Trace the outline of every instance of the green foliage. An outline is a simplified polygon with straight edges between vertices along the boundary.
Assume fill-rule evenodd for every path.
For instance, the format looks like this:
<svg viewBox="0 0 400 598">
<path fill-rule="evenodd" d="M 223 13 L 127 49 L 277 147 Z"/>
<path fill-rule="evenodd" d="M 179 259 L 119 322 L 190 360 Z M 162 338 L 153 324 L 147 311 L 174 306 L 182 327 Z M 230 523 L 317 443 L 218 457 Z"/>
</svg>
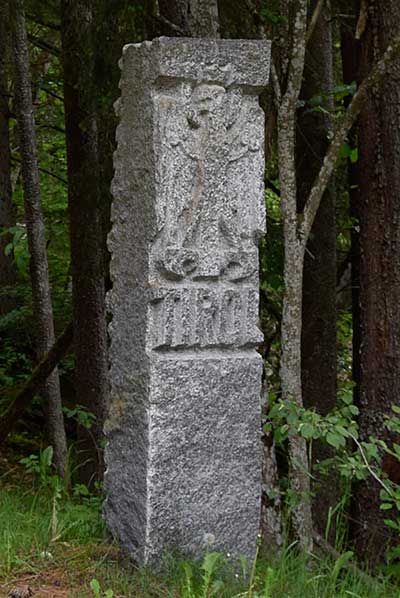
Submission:
<svg viewBox="0 0 400 598">
<path fill-rule="evenodd" d="M 0 579 L 17 579 L 19 575 L 26 577 L 27 572 L 34 574 L 32 580 L 39 575 L 42 581 L 56 573 L 59 580 L 68 575 L 67 589 L 70 596 L 78 598 L 110 598 L 117 596 L 140 598 L 181 596 L 185 598 L 281 598 L 287 597 L 344 598 L 350 596 L 377 598 L 395 598 L 398 592 L 387 579 L 379 578 L 369 580 L 348 569 L 347 565 L 352 561 L 352 553 L 346 552 L 335 561 L 318 555 L 306 556 L 300 554 L 295 544 L 285 547 L 280 558 L 267 561 L 259 557 L 252 564 L 250 576 L 248 566 L 243 563 L 242 573 L 230 556 L 208 551 L 200 562 L 183 561 L 176 558 L 167 561 L 164 573 L 157 573 L 148 568 L 137 570 L 130 563 L 125 567 L 112 546 L 104 544 L 104 533 L 99 506 L 85 501 L 91 494 L 85 487 L 75 487 L 72 494 L 58 493 L 54 498 L 44 475 L 45 485 L 33 490 L 20 477 L 17 484 L 12 479 L 6 484 L 4 474 L 0 479 Z M 28 461 L 25 465 L 32 470 L 35 476 L 40 476 L 40 459 L 43 471 L 49 471 L 50 451 L 43 451 L 42 456 Z"/>
<path fill-rule="evenodd" d="M 266 374 L 270 388 L 279 385 L 278 375 L 280 352 L 280 342 L 279 333 L 282 308 L 283 288 L 283 230 L 280 211 L 279 183 L 271 167 L 269 184 L 271 188 L 266 189 L 267 228 L 268 234 L 261 240 L 260 247 L 260 304 L 261 326 L 266 339 L 266 346 L 270 349 L 264 355 L 266 362 Z"/>
<path fill-rule="evenodd" d="M 380 496 L 381 504 L 380 508 L 390 515 L 385 520 L 385 524 L 397 533 L 400 534 L 400 485 L 389 479 L 382 466 L 382 456 L 386 454 L 393 458 L 400 465 L 400 444 L 393 442 L 389 443 L 379 438 L 371 437 L 366 441 L 358 441 L 358 426 L 356 421 L 359 411 L 352 401 L 351 389 L 347 388 L 339 398 L 337 407 L 324 417 L 313 410 L 300 407 L 293 401 L 283 401 L 274 394 L 269 395 L 270 408 L 264 426 L 264 431 L 273 434 L 276 445 L 284 447 L 286 442 L 291 436 L 298 435 L 306 439 L 311 454 L 313 441 L 321 441 L 334 449 L 332 456 L 317 465 L 320 474 L 331 473 L 333 468 L 349 485 L 355 480 L 363 480 L 372 475 L 381 487 Z M 398 437 L 400 431 L 400 407 L 395 404 L 392 408 L 394 415 L 385 417 L 385 427 Z M 288 487 L 284 490 L 285 502 L 290 510 L 298 503 L 299 497 Z M 352 553 L 347 553 L 347 561 L 352 557 Z M 326 525 L 330 526 L 330 520 Z"/>
<path fill-rule="evenodd" d="M 270 393 L 270 408 L 264 428 L 265 433 L 273 431 L 275 442 L 279 445 L 286 441 L 289 436 L 299 435 L 308 441 L 320 439 L 337 449 L 345 448 L 347 439 L 357 435 L 357 425 L 354 418 L 358 413 L 358 408 L 352 404 L 351 397 L 344 397 L 338 407 L 326 416 L 322 416 L 312 409 L 307 409 L 300 407 L 293 401 L 284 401 Z"/>
<path fill-rule="evenodd" d="M 50 486 L 54 486 L 54 479 L 57 479 L 57 476 L 54 476 L 52 468 L 53 460 L 53 446 L 49 446 L 38 454 L 40 455 L 32 454 L 27 457 L 20 460 L 20 463 L 26 467 L 27 471 L 37 477 L 40 485 L 43 488 Z"/>
<path fill-rule="evenodd" d="M 113 590 L 111 589 L 107 589 L 104 593 L 102 592 L 100 584 L 97 579 L 93 578 L 90 583 L 90 586 L 93 592 L 93 594 L 95 598 L 102 598 L 104 595 L 104 598 L 113 598 L 114 594 Z"/>
<path fill-rule="evenodd" d="M 0 385 L 4 388 L 12 385 L 16 382 L 24 380 L 26 377 L 26 372 L 28 372 L 31 366 L 31 363 L 26 354 L 19 351 L 12 341 L 11 339 L 5 339 L 2 345 L 0 356 Z M 7 314 L 9 321 L 12 321 L 12 313 Z M 0 399 L 0 409 L 3 410 L 1 403 L 3 402 Z"/>
<path fill-rule="evenodd" d="M 287 17 L 286 17 L 275 12 L 267 8 L 262 8 L 260 12 L 261 16 L 267 21 L 275 25 L 287 22 Z"/>
<path fill-rule="evenodd" d="M 18 273 L 23 279 L 27 279 L 29 274 L 28 270 L 29 264 L 29 253 L 27 244 L 26 225 L 17 225 L 7 228 L 3 228 L 1 235 L 6 236 L 10 238 L 9 242 L 5 247 L 4 251 L 6 255 L 13 255 L 13 261 L 16 267 Z"/>
<path fill-rule="evenodd" d="M 184 580 L 182 584 L 182 598 L 210 598 L 214 596 L 218 596 L 223 589 L 226 583 L 221 579 L 214 579 L 215 575 L 218 571 L 218 567 L 223 561 L 223 555 L 216 552 L 207 552 L 200 566 L 201 573 L 200 582 L 196 578 L 200 577 L 196 573 L 195 569 L 192 564 L 186 561 L 182 562 L 181 566 L 184 573 Z"/>
<path fill-rule="evenodd" d="M 334 86 L 333 91 L 335 101 L 336 105 L 343 105 L 343 101 L 349 97 L 353 97 L 357 90 L 357 82 L 353 82 L 350 84 L 341 84 Z"/>
<path fill-rule="evenodd" d="M 210 592 L 208 596 L 218 596 L 222 598 L 285 598 L 289 597 L 342 598 L 350 596 L 373 597 L 396 596 L 396 589 L 391 587 L 389 583 L 371 578 L 369 583 L 347 568 L 352 559 L 352 552 L 344 553 L 335 561 L 317 556 L 307 556 L 299 554 L 296 545 L 292 544 L 285 548 L 280 558 L 267 562 L 262 557 L 254 560 L 254 578 L 235 572 L 235 568 L 227 568 L 223 555 L 215 558 L 217 565 L 212 567 L 213 584 L 209 588 Z M 198 563 L 179 562 L 173 564 L 165 580 L 166 589 L 162 596 L 171 596 L 176 587 L 177 594 L 183 598 L 204 598 L 205 583 L 201 573 L 205 561 Z M 144 593 L 139 596 L 150 596 L 150 593 Z M 216 594 L 211 593 L 214 586 Z"/>
<path fill-rule="evenodd" d="M 344 143 L 341 147 L 340 153 L 339 156 L 340 159 L 349 159 L 351 163 L 355 164 L 358 160 L 358 147 L 351 148 L 347 143 Z"/>
<path fill-rule="evenodd" d="M 91 504 L 70 497 L 57 491 L 49 493 L 49 487 L 41 487 L 33 492 L 27 490 L 23 487 L 13 485 L 8 488 L 1 487 L 0 496 L 0 516 L 1 520 L 0 533 L 0 579 L 19 568 L 29 566 L 30 571 L 36 562 L 39 567 L 43 560 L 51 559 L 53 552 L 61 542 L 74 542 L 82 545 L 96 541 L 101 541 L 104 533 L 99 509 Z"/>
<path fill-rule="evenodd" d="M 63 412 L 67 418 L 71 418 L 76 420 L 78 424 L 86 428 L 86 429 L 90 429 L 93 424 L 96 416 L 85 407 L 80 405 L 78 405 L 71 409 L 67 407 L 63 407 Z"/>
</svg>

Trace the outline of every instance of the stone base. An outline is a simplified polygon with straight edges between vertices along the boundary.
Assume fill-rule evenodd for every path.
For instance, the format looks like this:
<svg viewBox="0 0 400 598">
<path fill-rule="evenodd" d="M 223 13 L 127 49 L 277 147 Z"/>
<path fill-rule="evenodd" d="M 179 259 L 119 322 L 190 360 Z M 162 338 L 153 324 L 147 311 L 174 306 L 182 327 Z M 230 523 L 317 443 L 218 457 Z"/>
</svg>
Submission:
<svg viewBox="0 0 400 598">
<path fill-rule="evenodd" d="M 259 528 L 261 461 L 260 431 L 261 427 L 259 396 L 262 364 L 259 355 L 245 351 L 235 353 L 227 351 L 223 358 L 211 351 L 195 353 L 166 352 L 152 358 L 150 378 L 150 402 L 140 414 L 140 404 L 127 406 L 127 411 L 133 410 L 137 415 L 135 431 L 118 439 L 118 463 L 125 455 L 125 462 L 137 484 L 137 496 L 123 492 L 109 494 L 105 508 L 108 522 L 114 532 L 139 563 L 160 562 L 167 552 L 178 552 L 194 558 L 200 557 L 206 548 L 227 553 L 234 557 L 242 554 L 251 559 L 254 555 Z M 108 453 L 108 463 L 112 465 L 117 459 Z M 137 441 L 147 436 L 148 443 Z"/>
</svg>

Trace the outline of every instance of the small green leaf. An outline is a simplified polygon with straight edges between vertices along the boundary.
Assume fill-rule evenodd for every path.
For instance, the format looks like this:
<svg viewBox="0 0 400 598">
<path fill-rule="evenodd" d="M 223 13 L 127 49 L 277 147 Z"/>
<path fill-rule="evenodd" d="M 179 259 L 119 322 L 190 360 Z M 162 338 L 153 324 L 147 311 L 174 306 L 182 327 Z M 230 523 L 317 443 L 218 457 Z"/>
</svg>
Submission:
<svg viewBox="0 0 400 598">
<path fill-rule="evenodd" d="M 347 405 L 351 405 L 353 400 L 353 399 L 351 394 L 344 394 L 341 398 L 342 401 Z"/>
<path fill-rule="evenodd" d="M 90 583 L 90 586 L 95 596 L 95 598 L 100 598 L 100 596 L 101 590 L 100 585 L 97 579 L 93 578 Z"/>
<path fill-rule="evenodd" d="M 45 467 L 49 467 L 52 465 L 53 457 L 53 447 L 50 445 L 43 451 L 42 456 L 43 464 Z"/>
<path fill-rule="evenodd" d="M 338 558 L 335 563 L 331 576 L 332 580 L 336 580 L 340 572 L 347 564 L 352 558 L 354 553 L 351 551 L 347 551 Z"/>
<path fill-rule="evenodd" d="M 335 448 L 339 449 L 341 446 L 345 446 L 345 441 L 343 437 L 337 434 L 331 432 L 327 432 L 326 439 L 329 444 Z"/>
<path fill-rule="evenodd" d="M 314 428 L 311 424 L 307 423 L 303 424 L 302 424 L 300 428 L 300 432 L 303 437 L 303 438 L 307 439 L 307 440 L 312 438 L 314 433 Z"/>
<path fill-rule="evenodd" d="M 349 433 L 347 429 L 340 425 L 339 424 L 336 428 L 337 432 L 338 432 L 344 437 L 349 437 Z"/>
<path fill-rule="evenodd" d="M 384 522 L 388 527 L 397 531 L 399 529 L 399 525 L 398 523 L 394 521 L 389 519 L 385 519 Z"/>
<path fill-rule="evenodd" d="M 350 159 L 351 163 L 356 163 L 358 160 L 358 148 L 355 148 L 351 150 L 350 155 Z"/>
<path fill-rule="evenodd" d="M 272 425 L 269 421 L 268 423 L 264 424 L 263 429 L 264 433 L 268 434 L 271 433 L 272 429 Z"/>
<path fill-rule="evenodd" d="M 351 153 L 351 149 L 350 146 L 346 143 L 345 143 L 341 146 L 339 156 L 341 158 L 346 158 L 350 157 Z"/>
<path fill-rule="evenodd" d="M 224 588 L 224 583 L 222 580 L 218 579 L 213 582 L 211 586 L 209 595 L 212 596 L 220 595 L 221 592 Z"/>
<path fill-rule="evenodd" d="M 210 552 L 205 555 L 201 567 L 207 574 L 212 575 L 213 572 L 217 564 L 221 557 L 220 553 L 214 552 Z"/>
</svg>

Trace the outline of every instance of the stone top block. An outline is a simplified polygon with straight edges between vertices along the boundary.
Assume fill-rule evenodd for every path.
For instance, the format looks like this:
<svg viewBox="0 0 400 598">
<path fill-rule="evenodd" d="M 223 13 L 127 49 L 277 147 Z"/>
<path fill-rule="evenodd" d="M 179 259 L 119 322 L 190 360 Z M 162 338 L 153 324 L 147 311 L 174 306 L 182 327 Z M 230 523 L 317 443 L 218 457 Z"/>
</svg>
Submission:
<svg viewBox="0 0 400 598">
<path fill-rule="evenodd" d="M 145 46 L 151 50 L 156 74 L 161 77 L 190 79 L 198 82 L 202 81 L 223 83 L 226 88 L 232 85 L 261 88 L 268 84 L 270 67 L 271 42 L 264 40 L 240 40 L 185 38 L 173 38 L 161 37 L 150 42 L 146 41 L 140 44 L 129 44 L 124 47 L 124 54 L 136 48 Z"/>
</svg>

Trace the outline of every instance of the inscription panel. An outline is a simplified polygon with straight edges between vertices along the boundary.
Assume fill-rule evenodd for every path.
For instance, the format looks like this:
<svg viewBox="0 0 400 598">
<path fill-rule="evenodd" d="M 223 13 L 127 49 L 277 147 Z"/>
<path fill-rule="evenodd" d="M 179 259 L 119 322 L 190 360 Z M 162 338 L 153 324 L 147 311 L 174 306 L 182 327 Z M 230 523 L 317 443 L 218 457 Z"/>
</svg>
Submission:
<svg viewBox="0 0 400 598">
<path fill-rule="evenodd" d="M 205 287 L 183 288 L 178 287 L 165 289 L 161 288 L 154 292 L 149 308 L 150 312 L 149 318 L 150 330 L 149 348 L 155 350 L 208 348 L 217 347 L 239 347 L 246 348 L 255 347 L 262 342 L 262 335 L 257 326 L 258 316 L 258 291 L 250 287 L 238 288 L 227 288 L 223 291 Z"/>
</svg>

